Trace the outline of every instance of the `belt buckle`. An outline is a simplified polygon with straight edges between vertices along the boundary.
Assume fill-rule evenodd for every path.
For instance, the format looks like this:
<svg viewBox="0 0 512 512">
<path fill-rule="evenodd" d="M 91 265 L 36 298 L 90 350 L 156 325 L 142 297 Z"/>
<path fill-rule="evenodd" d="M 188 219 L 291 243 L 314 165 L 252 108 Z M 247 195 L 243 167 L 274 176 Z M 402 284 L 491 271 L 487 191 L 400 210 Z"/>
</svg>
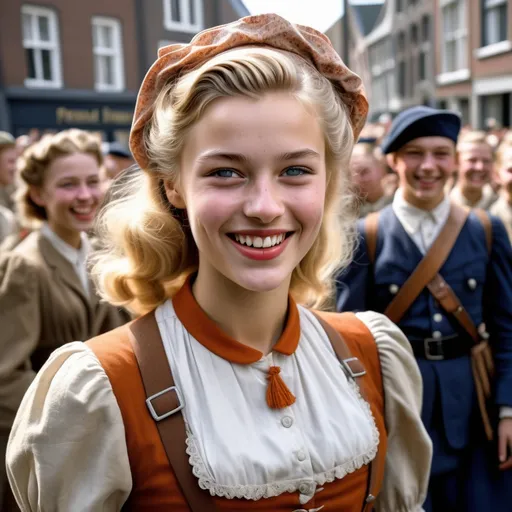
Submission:
<svg viewBox="0 0 512 512">
<path fill-rule="evenodd" d="M 433 361 L 437 361 L 444 360 L 445 358 L 443 350 L 442 340 L 435 338 L 428 338 L 424 340 L 424 344 L 425 356 L 427 360 Z M 431 351 L 431 343 L 437 343 L 436 352 L 434 355 Z"/>
</svg>

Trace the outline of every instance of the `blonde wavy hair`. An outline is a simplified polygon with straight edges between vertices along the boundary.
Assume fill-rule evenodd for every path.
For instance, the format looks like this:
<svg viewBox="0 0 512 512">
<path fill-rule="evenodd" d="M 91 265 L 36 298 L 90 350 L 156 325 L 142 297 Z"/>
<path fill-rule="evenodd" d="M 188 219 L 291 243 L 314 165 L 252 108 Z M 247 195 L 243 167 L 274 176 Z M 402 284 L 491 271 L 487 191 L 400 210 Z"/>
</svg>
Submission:
<svg viewBox="0 0 512 512">
<path fill-rule="evenodd" d="M 55 134 L 46 134 L 37 142 L 28 147 L 19 158 L 17 163 L 18 187 L 15 196 L 18 211 L 21 223 L 26 227 L 33 229 L 37 228 L 43 221 L 47 220 L 47 214 L 45 208 L 36 204 L 31 197 L 31 189 L 35 187 L 39 188 L 43 186 L 48 169 L 57 158 L 77 153 L 86 153 L 92 155 L 101 167 L 103 160 L 101 148 L 101 142 L 98 136 L 79 129 L 68 129 Z"/>
<path fill-rule="evenodd" d="M 301 58 L 290 53 L 259 47 L 246 47 L 226 51 L 162 88 L 156 100 L 154 112 L 144 131 L 144 142 L 149 160 L 147 168 L 133 174 L 126 184 L 113 195 L 109 204 L 101 211 L 97 221 L 96 231 L 105 246 L 93 259 L 92 271 L 101 294 L 110 302 L 141 314 L 151 310 L 176 293 L 188 275 L 198 268 L 198 250 L 190 231 L 183 223 L 187 216 L 169 204 L 163 188 L 163 181 L 168 179 L 178 185 L 180 174 L 180 157 L 187 135 L 209 105 L 218 98 L 241 96 L 256 98 L 273 91 L 288 91 L 305 105 L 314 107 L 325 134 L 326 148 L 327 182 L 324 215 L 318 237 L 309 251 L 293 272 L 290 291 L 296 302 L 324 308 L 333 295 L 333 273 L 350 262 L 353 248 L 355 221 L 350 183 L 349 162 L 354 143 L 347 107 L 343 104 L 332 83 Z"/>
</svg>

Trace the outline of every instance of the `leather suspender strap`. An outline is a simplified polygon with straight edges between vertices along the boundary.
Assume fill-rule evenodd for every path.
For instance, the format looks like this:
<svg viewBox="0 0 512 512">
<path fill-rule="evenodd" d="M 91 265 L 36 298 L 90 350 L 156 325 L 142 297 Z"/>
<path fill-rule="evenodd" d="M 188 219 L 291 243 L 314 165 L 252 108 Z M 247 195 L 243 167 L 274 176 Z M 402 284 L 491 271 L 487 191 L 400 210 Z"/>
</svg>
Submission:
<svg viewBox="0 0 512 512">
<path fill-rule="evenodd" d="M 377 240 L 378 227 L 379 217 L 379 212 L 372 212 L 365 217 L 364 224 L 366 243 L 366 247 L 368 256 L 370 263 L 374 263 L 376 258 Z"/>
<path fill-rule="evenodd" d="M 367 401 L 367 396 L 363 377 L 366 373 L 363 366 L 359 360 L 353 357 L 346 343 L 340 333 L 334 329 L 331 325 L 315 313 L 310 310 L 318 321 L 327 334 L 338 359 L 346 372 L 353 378 L 358 385 L 363 398 Z M 367 496 L 362 512 L 371 512 L 373 508 L 378 492 L 379 485 L 382 481 L 384 473 L 386 454 L 379 444 L 375 458 L 369 463 L 369 472 Z"/>
<path fill-rule="evenodd" d="M 453 290 L 440 274 L 437 274 L 431 282 L 427 285 L 429 290 L 434 297 L 440 304 L 446 312 L 452 314 L 459 323 L 471 337 L 474 343 L 477 344 L 481 341 L 481 339 L 476 326 L 457 296 Z"/>
<path fill-rule="evenodd" d="M 130 325 L 132 346 L 135 354 L 142 378 L 147 398 L 146 402 L 149 410 L 155 421 L 168 459 L 187 502 L 192 512 L 215 512 L 215 505 L 212 497 L 208 492 L 201 489 L 191 469 L 186 451 L 186 429 L 184 420 L 181 410 L 184 405 L 183 400 L 174 382 L 156 320 L 154 311 L 137 319 Z"/>
<path fill-rule="evenodd" d="M 492 224 L 490 218 L 488 214 L 485 210 L 481 209 L 474 209 L 473 211 L 480 221 L 484 228 L 488 253 L 490 254 L 492 250 L 492 241 L 493 237 L 492 228 Z"/>
<path fill-rule="evenodd" d="M 448 257 L 469 214 L 469 210 L 460 207 L 452 203 L 450 213 L 446 223 L 441 232 L 427 253 L 421 261 L 395 297 L 383 313 L 395 323 L 398 323 L 410 306 L 416 299 L 425 287 L 436 275 Z"/>
</svg>

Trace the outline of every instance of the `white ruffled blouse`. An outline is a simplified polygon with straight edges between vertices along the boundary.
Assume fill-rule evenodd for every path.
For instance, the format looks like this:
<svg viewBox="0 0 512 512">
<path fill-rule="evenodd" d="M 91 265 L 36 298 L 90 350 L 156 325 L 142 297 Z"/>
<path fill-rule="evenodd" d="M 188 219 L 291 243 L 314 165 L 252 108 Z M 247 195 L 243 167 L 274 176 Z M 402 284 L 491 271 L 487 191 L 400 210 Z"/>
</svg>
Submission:
<svg viewBox="0 0 512 512">
<path fill-rule="evenodd" d="M 358 469 L 375 457 L 379 436 L 369 405 L 363 400 L 356 385 L 345 376 L 326 335 L 316 319 L 306 308 L 299 307 L 300 341 L 292 356 L 273 351 L 252 364 L 236 364 L 215 354 L 191 335 L 179 319 L 170 300 L 157 309 L 156 316 L 173 376 L 186 404 L 183 410 L 188 432 L 187 447 L 192 467 L 201 487 L 219 496 L 257 500 L 299 490 L 301 505 L 308 511 L 307 503 L 323 485 Z M 57 350 L 37 376 L 24 399 L 14 424 L 7 453 L 8 475 L 19 503 L 25 511 L 119 511 L 130 494 L 132 482 L 122 418 L 108 378 L 93 352 L 85 344 L 74 342 Z M 371 331 L 376 341 L 381 363 L 385 396 L 386 426 L 389 438 L 384 486 L 378 499 L 377 511 L 410 512 L 421 511 L 426 492 L 430 467 L 431 443 L 421 423 L 420 414 L 422 388 L 420 375 L 406 339 L 398 328 L 382 315 L 369 312 L 356 315 Z M 297 398 L 295 403 L 283 409 L 270 409 L 265 400 L 268 368 L 280 365 L 282 379 Z"/>
</svg>

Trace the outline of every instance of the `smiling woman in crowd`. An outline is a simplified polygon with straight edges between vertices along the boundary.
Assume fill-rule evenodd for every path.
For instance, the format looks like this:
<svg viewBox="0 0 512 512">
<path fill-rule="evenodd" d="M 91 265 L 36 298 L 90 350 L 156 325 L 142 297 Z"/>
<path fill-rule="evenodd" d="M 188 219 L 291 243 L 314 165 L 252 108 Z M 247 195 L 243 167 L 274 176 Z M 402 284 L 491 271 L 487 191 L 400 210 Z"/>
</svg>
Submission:
<svg viewBox="0 0 512 512">
<path fill-rule="evenodd" d="M 126 321 L 126 316 L 113 307 L 101 302 L 88 276 L 86 261 L 90 248 L 87 232 L 91 227 L 101 198 L 99 176 L 102 157 L 99 144 L 95 137 L 80 130 L 67 130 L 55 135 L 48 135 L 25 151 L 18 164 L 21 181 L 18 197 L 18 207 L 23 223 L 35 230 L 12 252 L 5 253 L 0 261 L 0 392 L 0 425 L 4 432 L 9 429 L 22 397 L 37 370 L 42 366 L 52 351 L 63 344 L 80 339 L 85 339 L 113 328 Z"/>
<path fill-rule="evenodd" d="M 368 312 L 359 315 L 317 314 L 310 307 L 324 308 L 333 295 L 333 271 L 350 260 L 353 224 L 349 161 L 354 142 L 365 120 L 368 106 L 360 79 L 345 66 L 324 35 L 270 14 L 251 17 L 198 34 L 190 44 L 165 47 L 140 88 L 130 147 L 141 169 L 133 173 L 124 193 L 116 193 L 100 219 L 100 235 L 110 245 L 96 262 L 94 271 L 106 298 L 146 314 L 133 323 L 84 343 L 70 343 L 53 354 L 28 391 L 15 422 L 7 456 L 11 484 L 23 510 L 92 511 L 212 511 L 371 510 L 377 497 L 381 512 L 421 511 L 432 447 L 419 418 L 421 379 L 404 334 L 383 316 Z"/>
</svg>

